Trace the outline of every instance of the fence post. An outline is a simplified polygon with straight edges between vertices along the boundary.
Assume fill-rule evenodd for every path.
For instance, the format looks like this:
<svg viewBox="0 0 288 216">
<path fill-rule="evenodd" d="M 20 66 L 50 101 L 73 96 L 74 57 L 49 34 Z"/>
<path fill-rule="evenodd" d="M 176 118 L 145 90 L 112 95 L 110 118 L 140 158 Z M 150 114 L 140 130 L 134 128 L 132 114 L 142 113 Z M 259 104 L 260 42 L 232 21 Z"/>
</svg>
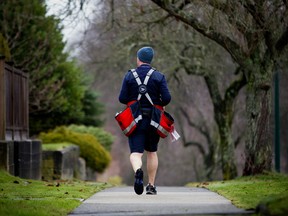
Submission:
<svg viewBox="0 0 288 216">
<path fill-rule="evenodd" d="M 274 76 L 274 116 L 275 120 L 274 137 L 274 141 L 275 161 L 275 170 L 278 172 L 280 172 L 281 161 L 280 159 L 281 153 L 280 148 L 281 150 L 280 137 L 280 119 L 279 100 L 279 70 L 277 70 Z"/>
<path fill-rule="evenodd" d="M 5 96 L 6 98 L 5 88 L 6 84 L 5 83 L 5 58 L 4 56 L 0 56 L 0 140 L 5 140 L 6 126 L 6 101 Z"/>
</svg>

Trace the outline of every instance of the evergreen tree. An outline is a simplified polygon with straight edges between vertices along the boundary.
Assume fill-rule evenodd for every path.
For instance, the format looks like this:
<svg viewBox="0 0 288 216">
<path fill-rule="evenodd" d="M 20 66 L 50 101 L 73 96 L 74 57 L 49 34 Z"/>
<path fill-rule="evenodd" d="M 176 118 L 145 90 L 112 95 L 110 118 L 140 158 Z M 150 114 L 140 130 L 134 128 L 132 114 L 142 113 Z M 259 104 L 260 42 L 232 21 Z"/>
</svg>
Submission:
<svg viewBox="0 0 288 216">
<path fill-rule="evenodd" d="M 83 105 L 83 100 L 85 96 L 85 92 L 88 91 L 87 84 L 84 80 L 82 68 L 78 67 L 75 61 L 68 60 L 68 54 L 63 51 L 65 46 L 62 35 L 60 21 L 53 16 L 46 16 L 46 7 L 43 1 L 35 0 L 2 0 L 0 3 L 0 32 L 7 41 L 10 49 L 12 60 L 16 66 L 28 71 L 29 75 L 29 98 L 30 132 L 32 135 L 44 130 L 52 128 L 60 124 L 64 124 L 68 123 L 77 116 L 78 120 L 84 118 L 86 114 Z"/>
</svg>

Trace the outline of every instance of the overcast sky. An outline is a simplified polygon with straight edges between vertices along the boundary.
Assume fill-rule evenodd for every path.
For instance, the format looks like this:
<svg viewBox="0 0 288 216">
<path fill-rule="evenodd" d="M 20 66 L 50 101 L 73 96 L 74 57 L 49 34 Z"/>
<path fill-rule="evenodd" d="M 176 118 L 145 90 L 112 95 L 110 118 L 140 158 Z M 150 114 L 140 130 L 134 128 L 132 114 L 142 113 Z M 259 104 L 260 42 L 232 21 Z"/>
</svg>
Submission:
<svg viewBox="0 0 288 216">
<path fill-rule="evenodd" d="M 63 28 L 64 41 L 68 41 L 67 42 L 68 47 L 76 40 L 80 38 L 85 30 L 89 24 L 88 20 L 87 22 L 87 17 L 91 18 L 93 14 L 95 11 L 93 5 L 97 1 L 93 0 L 87 1 L 88 0 L 84 1 L 86 2 L 83 8 L 84 8 L 82 12 L 78 14 L 77 19 L 75 15 L 75 14 L 65 18 L 62 22 L 64 29 Z M 46 0 L 47 7 L 48 11 L 47 15 L 55 15 L 60 18 L 63 19 L 64 17 L 59 15 L 64 12 L 62 10 L 66 8 L 67 2 L 69 0 Z M 80 4 L 79 7 L 77 4 L 77 8 L 75 11 L 80 8 Z M 77 2 L 80 1 L 76 0 Z"/>
</svg>

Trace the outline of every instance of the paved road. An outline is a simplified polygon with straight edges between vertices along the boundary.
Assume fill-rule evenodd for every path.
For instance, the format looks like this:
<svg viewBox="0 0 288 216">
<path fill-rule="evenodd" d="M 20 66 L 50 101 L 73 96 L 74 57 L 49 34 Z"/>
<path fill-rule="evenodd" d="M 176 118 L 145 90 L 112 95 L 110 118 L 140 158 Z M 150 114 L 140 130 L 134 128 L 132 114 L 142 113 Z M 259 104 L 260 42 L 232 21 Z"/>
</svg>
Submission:
<svg viewBox="0 0 288 216">
<path fill-rule="evenodd" d="M 126 216 L 131 215 L 135 216 L 140 215 L 176 215 L 180 216 L 197 215 L 246 215 L 251 213 L 235 207 L 230 201 L 215 193 L 202 188 L 178 187 L 157 187 L 158 193 L 157 195 L 146 195 L 144 192 L 141 196 L 134 193 L 133 187 L 116 187 L 114 188 L 109 188 L 97 193 L 85 201 L 69 215 L 72 216 L 93 216 L 91 215 L 100 216 L 100 215 L 107 216 Z"/>
</svg>

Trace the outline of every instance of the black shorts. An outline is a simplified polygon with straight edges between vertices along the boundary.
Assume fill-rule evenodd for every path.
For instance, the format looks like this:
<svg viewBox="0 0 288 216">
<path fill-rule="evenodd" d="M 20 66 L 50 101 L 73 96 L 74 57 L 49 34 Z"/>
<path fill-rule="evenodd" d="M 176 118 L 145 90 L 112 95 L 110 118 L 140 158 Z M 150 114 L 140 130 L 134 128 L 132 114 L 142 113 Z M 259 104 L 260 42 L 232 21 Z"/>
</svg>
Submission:
<svg viewBox="0 0 288 216">
<path fill-rule="evenodd" d="M 144 150 L 151 152 L 156 152 L 158 148 L 158 143 L 160 139 L 160 137 L 157 133 L 155 127 L 151 126 L 150 123 L 151 120 L 150 117 L 143 116 L 142 120 L 138 122 L 136 130 L 129 136 L 129 143 L 130 151 L 131 153 L 135 152 L 142 153 L 144 152 Z"/>
</svg>

